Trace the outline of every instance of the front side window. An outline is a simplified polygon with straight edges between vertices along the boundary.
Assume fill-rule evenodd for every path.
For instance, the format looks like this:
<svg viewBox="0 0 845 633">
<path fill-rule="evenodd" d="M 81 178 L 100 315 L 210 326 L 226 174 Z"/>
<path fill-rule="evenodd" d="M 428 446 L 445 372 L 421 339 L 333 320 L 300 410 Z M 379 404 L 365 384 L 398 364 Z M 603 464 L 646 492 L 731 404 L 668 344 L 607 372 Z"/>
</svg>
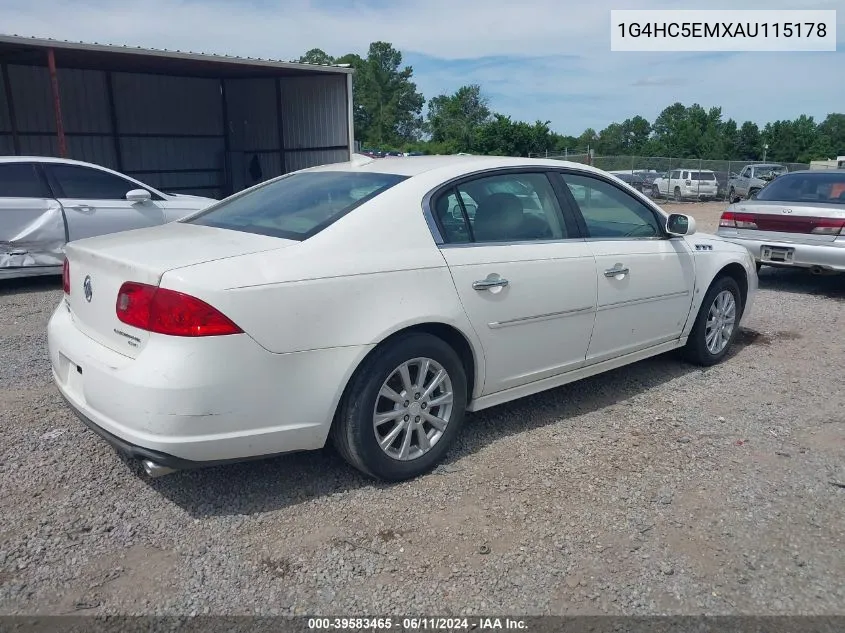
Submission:
<svg viewBox="0 0 845 633">
<path fill-rule="evenodd" d="M 671 172 L 671 174 L 670 178 L 675 180 L 680 179 L 681 176 L 681 172 L 678 170 L 679 171 L 675 171 Z"/>
<path fill-rule="evenodd" d="M 644 204 L 628 193 L 605 181 L 590 176 L 566 174 L 562 177 L 572 194 L 584 220 L 588 231 L 588 236 L 593 238 L 662 237 L 663 233 L 656 214 Z"/>
<path fill-rule="evenodd" d="M 60 189 L 62 197 L 70 199 L 103 200 L 125 200 L 127 192 L 141 188 L 134 183 L 112 174 L 96 169 L 77 165 L 57 164 L 47 164 L 46 167 Z"/>
<path fill-rule="evenodd" d="M 539 240 L 563 239 L 568 236 L 554 191 L 546 175 L 541 173 L 514 173 L 483 177 L 464 182 L 441 193 L 434 203 L 434 209 L 447 241 L 451 243 L 480 242 L 517 242 Z"/>
<path fill-rule="evenodd" d="M 47 198 L 52 196 L 37 173 L 35 165 L 31 163 L 7 163 L 0 165 L 0 197 L 13 198 Z"/>
<path fill-rule="evenodd" d="M 227 199 L 204 212 L 183 221 L 187 223 L 298 240 L 303 240 L 314 235 L 356 208 L 404 180 L 405 176 L 368 172 L 337 171 L 298 172 L 270 182 L 250 191 Z"/>
</svg>

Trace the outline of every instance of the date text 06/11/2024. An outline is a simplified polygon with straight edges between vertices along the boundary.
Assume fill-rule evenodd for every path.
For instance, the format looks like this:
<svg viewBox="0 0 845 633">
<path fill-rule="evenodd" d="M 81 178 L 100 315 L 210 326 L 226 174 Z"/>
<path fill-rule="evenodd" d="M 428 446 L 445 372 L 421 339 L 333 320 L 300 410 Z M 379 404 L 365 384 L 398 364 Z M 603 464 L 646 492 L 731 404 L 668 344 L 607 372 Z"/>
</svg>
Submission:
<svg viewBox="0 0 845 633">
<path fill-rule="evenodd" d="M 526 630 L 526 624 L 524 620 L 511 618 L 483 617 L 465 618 L 413 617 L 393 618 L 388 617 L 322 618 L 308 618 L 307 625 L 308 630 L 366 630 L 437 631 L 505 630 Z"/>
</svg>

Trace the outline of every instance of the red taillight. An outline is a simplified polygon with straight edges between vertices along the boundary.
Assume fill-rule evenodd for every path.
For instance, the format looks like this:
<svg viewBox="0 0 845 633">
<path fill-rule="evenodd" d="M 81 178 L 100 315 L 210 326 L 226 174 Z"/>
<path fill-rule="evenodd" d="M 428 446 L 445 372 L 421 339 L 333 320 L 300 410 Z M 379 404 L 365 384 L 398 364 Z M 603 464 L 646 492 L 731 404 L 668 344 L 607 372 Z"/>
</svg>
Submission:
<svg viewBox="0 0 845 633">
<path fill-rule="evenodd" d="M 736 228 L 736 225 L 734 217 L 734 213 L 730 211 L 724 211 L 720 218 L 719 227 L 725 227 Z"/>
<path fill-rule="evenodd" d="M 831 235 L 845 235 L 845 220 L 840 219 L 822 218 L 815 218 L 813 222 L 814 226 L 810 232 L 814 234 Z"/>
<path fill-rule="evenodd" d="M 120 288 L 116 304 L 117 317 L 122 322 L 146 331 L 173 336 L 193 337 L 226 335 L 242 333 L 241 329 L 218 310 L 199 299 L 183 293 L 150 285 L 133 282 L 125 282 Z"/>
<path fill-rule="evenodd" d="M 721 216 L 719 226 L 722 227 L 736 228 L 757 229 L 757 225 L 754 220 L 754 216 L 750 214 L 737 213 L 729 211 L 725 211 Z"/>
<path fill-rule="evenodd" d="M 65 257 L 63 264 L 62 278 L 63 288 L 64 293 L 69 295 L 71 291 L 70 286 L 70 282 L 69 261 Z"/>
</svg>

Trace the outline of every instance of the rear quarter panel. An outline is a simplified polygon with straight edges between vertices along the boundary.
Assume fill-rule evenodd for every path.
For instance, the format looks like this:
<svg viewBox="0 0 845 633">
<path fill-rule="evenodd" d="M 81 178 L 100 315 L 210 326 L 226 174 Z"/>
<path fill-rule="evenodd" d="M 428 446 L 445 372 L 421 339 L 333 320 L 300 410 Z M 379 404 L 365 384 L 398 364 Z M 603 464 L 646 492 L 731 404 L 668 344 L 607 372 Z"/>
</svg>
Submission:
<svg viewBox="0 0 845 633">
<path fill-rule="evenodd" d="M 221 310 L 266 349 L 275 353 L 292 353 L 323 348 L 377 344 L 401 329 L 424 323 L 442 323 L 462 332 L 473 350 L 476 362 L 476 384 L 483 384 L 483 353 L 457 294 L 452 277 L 424 219 L 420 202 L 426 190 L 424 183 L 411 192 L 398 186 L 349 214 L 314 237 L 282 250 L 259 253 L 172 270 L 163 275 L 160 285 L 196 295 Z"/>
</svg>

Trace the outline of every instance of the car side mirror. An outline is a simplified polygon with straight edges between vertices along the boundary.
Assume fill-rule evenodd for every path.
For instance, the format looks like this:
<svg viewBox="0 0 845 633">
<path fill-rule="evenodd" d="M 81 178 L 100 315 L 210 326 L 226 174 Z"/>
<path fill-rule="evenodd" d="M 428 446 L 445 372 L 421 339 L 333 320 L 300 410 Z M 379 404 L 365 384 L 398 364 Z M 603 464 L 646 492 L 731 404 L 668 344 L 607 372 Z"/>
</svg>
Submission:
<svg viewBox="0 0 845 633">
<path fill-rule="evenodd" d="M 672 213 L 667 220 L 666 229 L 671 236 L 682 236 L 691 235 L 696 232 L 696 224 L 694 218 L 688 215 Z"/>
<path fill-rule="evenodd" d="M 134 203 L 150 201 L 151 197 L 150 192 L 144 189 L 136 189 L 134 190 L 130 190 L 125 196 L 127 200 Z"/>
</svg>

